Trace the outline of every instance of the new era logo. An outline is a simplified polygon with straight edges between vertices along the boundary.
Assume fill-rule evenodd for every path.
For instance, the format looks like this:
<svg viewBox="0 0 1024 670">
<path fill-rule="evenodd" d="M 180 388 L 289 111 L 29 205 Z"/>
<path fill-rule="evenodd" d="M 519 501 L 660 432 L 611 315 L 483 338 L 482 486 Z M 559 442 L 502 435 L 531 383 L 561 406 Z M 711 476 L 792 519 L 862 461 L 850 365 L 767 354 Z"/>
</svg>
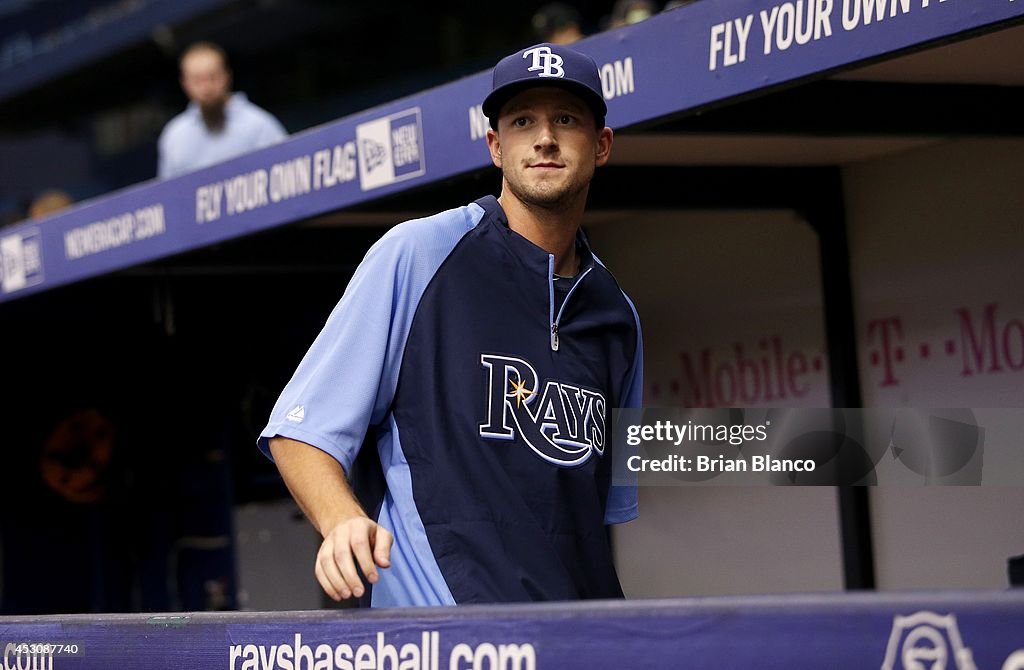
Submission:
<svg viewBox="0 0 1024 670">
<path fill-rule="evenodd" d="M 43 276 L 41 235 L 38 229 L 33 228 L 0 238 L 0 291 L 7 293 L 19 290 L 43 282 Z"/>
<path fill-rule="evenodd" d="M 387 156 L 385 147 L 382 143 L 369 139 L 363 139 L 361 145 L 362 154 L 365 158 L 366 171 L 371 172 L 377 168 L 385 164 Z"/>
<path fill-rule="evenodd" d="M 388 185 L 425 174 L 425 161 L 420 108 L 412 108 L 356 126 L 356 134 L 359 150 L 359 165 L 360 187 L 364 191 Z"/>
<path fill-rule="evenodd" d="M 528 50 L 523 53 L 523 58 L 532 57 L 532 65 L 528 69 L 529 72 L 539 71 L 538 77 L 564 77 L 565 73 L 562 67 L 563 61 L 562 57 L 553 53 L 549 47 L 538 47 L 533 49 Z"/>
<path fill-rule="evenodd" d="M 304 406 L 298 405 L 290 411 L 286 416 L 287 420 L 296 423 L 300 423 L 304 420 L 305 412 Z"/>
</svg>

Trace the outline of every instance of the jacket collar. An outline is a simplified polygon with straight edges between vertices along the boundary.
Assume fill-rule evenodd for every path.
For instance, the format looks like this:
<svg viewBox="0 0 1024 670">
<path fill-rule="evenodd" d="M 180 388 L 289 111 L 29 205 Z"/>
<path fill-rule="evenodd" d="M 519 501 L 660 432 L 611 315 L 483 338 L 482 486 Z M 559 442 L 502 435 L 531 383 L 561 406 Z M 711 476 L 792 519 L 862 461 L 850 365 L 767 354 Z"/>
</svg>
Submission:
<svg viewBox="0 0 1024 670">
<path fill-rule="evenodd" d="M 509 228 L 507 217 L 496 197 L 492 195 L 487 195 L 474 202 L 486 211 L 483 220 L 501 229 L 507 239 L 518 255 L 524 258 L 531 266 L 541 268 L 546 276 L 549 272 L 549 253 L 529 240 Z M 580 257 L 579 273 L 584 272 L 596 262 L 587 238 L 582 229 L 578 229 L 576 235 L 576 250 Z"/>
</svg>

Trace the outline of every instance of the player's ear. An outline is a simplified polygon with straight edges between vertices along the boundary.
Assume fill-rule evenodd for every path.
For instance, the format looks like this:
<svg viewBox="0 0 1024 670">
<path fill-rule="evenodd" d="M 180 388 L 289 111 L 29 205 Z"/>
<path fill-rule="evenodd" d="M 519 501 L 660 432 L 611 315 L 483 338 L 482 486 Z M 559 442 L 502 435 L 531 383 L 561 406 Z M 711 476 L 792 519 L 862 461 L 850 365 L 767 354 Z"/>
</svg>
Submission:
<svg viewBox="0 0 1024 670">
<path fill-rule="evenodd" d="M 599 167 L 604 165 L 609 159 L 613 142 L 613 133 L 612 129 L 608 127 L 604 127 L 598 134 L 595 156 L 595 164 Z"/>
<path fill-rule="evenodd" d="M 488 127 L 486 137 L 489 150 L 493 164 L 498 168 L 502 168 L 502 159 L 500 139 L 496 131 Z"/>
</svg>

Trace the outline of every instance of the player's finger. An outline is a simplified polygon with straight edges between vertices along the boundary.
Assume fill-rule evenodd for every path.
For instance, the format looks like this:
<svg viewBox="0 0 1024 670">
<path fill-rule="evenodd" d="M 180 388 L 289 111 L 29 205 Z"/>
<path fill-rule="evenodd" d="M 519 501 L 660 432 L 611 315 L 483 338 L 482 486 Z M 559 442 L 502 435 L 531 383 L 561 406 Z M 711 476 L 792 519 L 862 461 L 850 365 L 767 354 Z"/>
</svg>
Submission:
<svg viewBox="0 0 1024 670">
<path fill-rule="evenodd" d="M 362 572 L 371 583 L 375 583 L 378 576 L 371 552 L 370 541 L 370 534 L 374 532 L 371 527 L 369 525 L 360 528 L 358 532 L 353 533 L 351 540 L 352 552 Z"/>
<path fill-rule="evenodd" d="M 327 578 L 339 595 L 339 599 L 347 599 L 352 597 L 351 590 L 337 563 L 334 555 L 326 555 L 320 564 Z"/>
<path fill-rule="evenodd" d="M 332 599 L 339 602 L 341 599 L 337 591 L 327 578 L 322 569 L 319 558 L 315 562 L 315 575 L 318 582 L 325 593 Z"/>
<path fill-rule="evenodd" d="M 342 594 L 337 585 L 343 582 L 339 573 L 333 578 L 328 575 L 328 571 L 325 568 L 327 561 L 325 557 L 330 557 L 331 551 L 326 551 L 322 548 L 317 557 L 315 564 L 315 574 L 318 581 L 327 595 L 336 601 L 342 600 Z"/>
<path fill-rule="evenodd" d="M 390 567 L 390 553 L 393 543 L 393 535 L 386 529 L 378 524 L 374 541 L 374 559 L 377 565 L 383 568 Z"/>
<path fill-rule="evenodd" d="M 346 534 L 345 541 L 336 543 L 334 548 L 333 557 L 336 568 L 340 571 L 340 576 L 344 584 L 342 591 L 343 595 L 347 598 L 352 596 L 361 597 L 363 593 L 363 585 L 356 569 L 353 557 L 352 537 Z"/>
<path fill-rule="evenodd" d="M 343 600 L 352 597 L 352 584 L 347 578 L 344 571 L 344 561 L 346 557 L 351 566 L 351 550 L 349 546 L 349 535 L 346 527 L 341 526 L 329 535 L 330 544 L 325 540 L 323 547 L 323 559 L 321 564 L 327 577 L 337 590 Z"/>
</svg>

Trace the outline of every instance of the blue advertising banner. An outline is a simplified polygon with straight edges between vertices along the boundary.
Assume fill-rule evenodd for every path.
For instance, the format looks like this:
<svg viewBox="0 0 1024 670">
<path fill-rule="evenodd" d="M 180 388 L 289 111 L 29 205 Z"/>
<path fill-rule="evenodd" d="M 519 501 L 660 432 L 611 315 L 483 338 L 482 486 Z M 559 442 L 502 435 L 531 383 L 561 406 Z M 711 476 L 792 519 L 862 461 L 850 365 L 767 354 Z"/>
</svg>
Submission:
<svg viewBox="0 0 1024 670">
<path fill-rule="evenodd" d="M 19 224 L 0 232 L 0 302 L 339 209 L 489 165 L 485 142 L 487 122 L 479 106 L 490 87 L 490 72 L 484 72 L 298 134 L 272 147 L 168 181 L 147 183 L 87 202 L 44 221 Z M 578 46 L 598 60 L 611 127 L 622 128 L 794 80 L 807 78 L 968 31 L 1005 24 L 1024 17 L 1024 4 L 1010 0 L 796 0 L 769 5 L 755 0 L 708 0 L 658 15 L 646 22 L 591 37 Z"/>
<path fill-rule="evenodd" d="M 174 668 L 178 670 L 464 670 L 533 670 L 540 668 L 644 669 L 649 668 L 807 668 L 908 670 L 924 668 L 1024 670 L 1024 593 L 982 593 L 916 594 L 912 595 L 848 594 L 778 597 L 743 597 L 682 600 L 478 606 L 445 609 L 162 615 L 82 615 L 0 619 L 0 667 L 83 670 Z"/>
</svg>

